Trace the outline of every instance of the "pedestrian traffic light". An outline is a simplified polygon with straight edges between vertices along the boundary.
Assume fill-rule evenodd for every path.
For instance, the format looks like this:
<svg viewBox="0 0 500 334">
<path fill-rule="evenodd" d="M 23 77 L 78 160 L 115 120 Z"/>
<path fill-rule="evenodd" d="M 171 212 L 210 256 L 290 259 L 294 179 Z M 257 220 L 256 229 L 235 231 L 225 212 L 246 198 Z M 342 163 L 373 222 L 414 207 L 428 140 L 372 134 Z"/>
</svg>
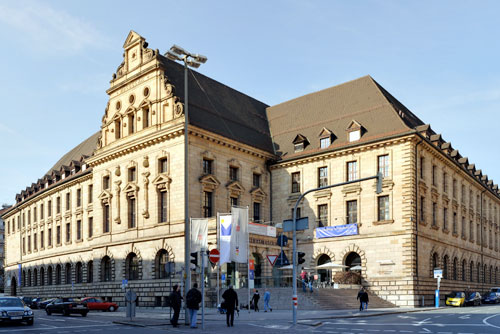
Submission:
<svg viewBox="0 0 500 334">
<path fill-rule="evenodd" d="M 194 268 L 191 265 L 191 269 L 196 269 L 198 266 L 198 252 L 192 252 L 194 253 L 190 253 L 190 263 L 194 265 Z"/>
<path fill-rule="evenodd" d="M 298 265 L 303 264 L 305 261 L 304 256 L 305 258 L 305 253 L 303 252 L 299 252 L 297 253 L 298 259 Z"/>
</svg>

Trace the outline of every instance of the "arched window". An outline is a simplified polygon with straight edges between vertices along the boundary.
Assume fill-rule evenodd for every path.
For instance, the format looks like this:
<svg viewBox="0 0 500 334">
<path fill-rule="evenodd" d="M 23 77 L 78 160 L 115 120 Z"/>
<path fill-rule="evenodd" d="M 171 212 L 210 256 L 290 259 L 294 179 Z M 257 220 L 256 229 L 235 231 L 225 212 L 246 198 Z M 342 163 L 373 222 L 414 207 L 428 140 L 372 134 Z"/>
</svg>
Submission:
<svg viewBox="0 0 500 334">
<path fill-rule="evenodd" d="M 23 270 L 22 275 L 22 286 L 26 287 L 27 286 L 26 277 L 26 272 L 27 271 Z"/>
<path fill-rule="evenodd" d="M 55 283 L 56 285 L 60 285 L 62 282 L 61 275 L 62 277 L 62 272 L 61 265 L 59 264 L 57 264 L 56 269 L 56 274 L 55 272 L 56 276 Z"/>
<path fill-rule="evenodd" d="M 449 259 L 448 255 L 445 255 L 443 259 L 443 277 L 444 279 L 448 279 L 449 278 L 448 273 L 448 265 Z"/>
<path fill-rule="evenodd" d="M 32 282 L 32 273 L 30 268 L 28 271 L 27 286 L 31 286 Z"/>
<path fill-rule="evenodd" d="M 164 249 L 162 249 L 158 251 L 158 252 L 155 259 L 155 278 L 158 279 L 162 279 L 167 278 L 166 263 L 167 265 L 168 259 L 168 252 Z"/>
<path fill-rule="evenodd" d="M 76 283 L 82 283 L 83 281 L 83 273 L 82 264 L 81 262 L 77 262 L 75 268 L 75 279 Z"/>
<path fill-rule="evenodd" d="M 45 271 L 44 267 L 41 267 L 40 272 L 40 286 L 44 286 L 45 284 Z"/>
<path fill-rule="evenodd" d="M 477 265 L 477 269 L 476 267 L 477 271 L 476 273 L 477 277 L 477 281 L 478 283 L 481 282 L 480 278 L 481 266 L 479 262 Z"/>
<path fill-rule="evenodd" d="M 125 273 L 126 279 L 131 280 L 138 280 L 139 278 L 139 263 L 137 255 L 135 253 L 131 253 L 127 256 L 126 260 L 125 269 Z"/>
<path fill-rule="evenodd" d="M 473 277 L 474 263 L 472 260 L 470 263 L 469 274 L 471 283 L 472 282 L 474 281 Z"/>
<path fill-rule="evenodd" d="M 495 273 L 494 280 L 495 278 L 495 283 L 498 283 L 498 267 L 495 267 Z"/>
<path fill-rule="evenodd" d="M 35 268 L 33 272 L 33 286 L 38 286 L 38 270 Z"/>
<path fill-rule="evenodd" d="M 455 257 L 453 261 L 453 280 L 457 280 L 458 278 L 458 261 L 456 257 Z"/>
<path fill-rule="evenodd" d="M 70 262 L 65 265 L 65 283 L 67 284 L 71 284 L 72 282 L 72 270 Z"/>
<path fill-rule="evenodd" d="M 465 258 L 462 262 L 462 276 L 461 274 L 462 281 L 466 281 L 466 261 Z"/>
<path fill-rule="evenodd" d="M 434 269 L 439 268 L 438 259 L 438 254 L 436 253 L 434 253 L 432 257 L 432 273 Z"/>
<path fill-rule="evenodd" d="M 111 273 L 111 258 L 110 260 L 109 256 L 105 256 L 101 261 L 101 281 L 106 282 L 111 281 L 112 276 Z"/>
<path fill-rule="evenodd" d="M 493 268 L 494 267 L 490 266 L 489 279 L 489 283 L 493 283 Z"/>
<path fill-rule="evenodd" d="M 92 283 L 93 281 L 93 261 L 89 261 L 87 264 L 87 283 Z"/>
<path fill-rule="evenodd" d="M 486 283 L 487 273 L 487 265 L 485 264 L 483 268 L 483 283 Z"/>
<path fill-rule="evenodd" d="M 52 266 L 49 266 L 47 270 L 47 283 L 48 285 L 52 285 L 53 283 L 53 270 Z"/>
</svg>

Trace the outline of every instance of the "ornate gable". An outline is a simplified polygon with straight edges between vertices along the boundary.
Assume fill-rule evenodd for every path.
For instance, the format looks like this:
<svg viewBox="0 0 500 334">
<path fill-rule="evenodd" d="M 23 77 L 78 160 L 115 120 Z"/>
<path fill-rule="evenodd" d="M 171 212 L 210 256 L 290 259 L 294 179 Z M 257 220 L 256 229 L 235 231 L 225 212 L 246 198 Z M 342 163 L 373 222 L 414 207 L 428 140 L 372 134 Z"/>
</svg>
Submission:
<svg viewBox="0 0 500 334">
<path fill-rule="evenodd" d="M 323 127 L 323 128 L 319 134 L 318 137 L 321 138 L 331 137 L 333 134 L 333 132 L 325 127 Z"/>
<path fill-rule="evenodd" d="M 105 189 L 107 190 L 103 190 L 103 191 L 98 197 L 98 198 L 102 203 L 106 205 L 110 205 L 111 203 L 111 199 L 113 195 L 112 194 L 109 190 Z"/>
<path fill-rule="evenodd" d="M 113 76 L 113 80 L 121 77 L 127 73 L 135 69 L 144 63 L 152 59 L 156 54 L 154 50 L 147 48 L 148 44 L 142 36 L 131 30 L 124 43 L 123 47 L 125 51 L 124 54 L 124 59 Z"/>
<path fill-rule="evenodd" d="M 231 197 L 238 197 L 244 192 L 244 188 L 239 181 L 235 180 L 228 183 L 226 186 L 229 192 Z"/>
<path fill-rule="evenodd" d="M 161 173 L 163 174 L 159 174 L 152 182 L 156 187 L 159 191 L 167 191 L 169 190 L 169 186 L 172 180 L 171 179 L 168 175 Z"/>
<path fill-rule="evenodd" d="M 129 181 L 123 190 L 124 193 L 129 197 L 135 197 L 139 189 L 139 187 L 134 183 Z"/>
<path fill-rule="evenodd" d="M 200 177 L 199 180 L 202 185 L 202 190 L 205 191 L 213 191 L 219 187 L 220 183 L 215 176 L 211 175 L 212 174 L 208 174 Z"/>
<path fill-rule="evenodd" d="M 250 192 L 253 201 L 262 202 L 267 196 L 265 192 L 259 187 L 257 187 L 250 190 Z"/>
</svg>

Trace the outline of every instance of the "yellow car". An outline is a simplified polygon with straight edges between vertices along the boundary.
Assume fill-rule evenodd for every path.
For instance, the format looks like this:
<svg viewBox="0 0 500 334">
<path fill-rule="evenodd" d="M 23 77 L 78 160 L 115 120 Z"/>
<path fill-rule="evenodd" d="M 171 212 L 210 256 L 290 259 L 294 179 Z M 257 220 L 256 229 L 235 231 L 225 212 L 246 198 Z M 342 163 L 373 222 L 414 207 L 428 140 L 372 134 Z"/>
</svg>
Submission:
<svg viewBox="0 0 500 334">
<path fill-rule="evenodd" d="M 458 292 L 454 291 L 452 292 L 446 296 L 446 305 L 451 306 L 455 306 L 459 307 L 464 306 L 465 302 L 465 293 L 463 292 Z"/>
</svg>

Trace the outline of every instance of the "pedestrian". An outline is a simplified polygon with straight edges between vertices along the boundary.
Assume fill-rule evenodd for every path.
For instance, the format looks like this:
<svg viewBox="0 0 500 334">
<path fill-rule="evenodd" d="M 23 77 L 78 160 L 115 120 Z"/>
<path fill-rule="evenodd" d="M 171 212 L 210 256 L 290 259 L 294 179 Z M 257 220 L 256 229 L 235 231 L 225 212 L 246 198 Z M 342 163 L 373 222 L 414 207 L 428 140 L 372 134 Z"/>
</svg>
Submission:
<svg viewBox="0 0 500 334">
<path fill-rule="evenodd" d="M 363 286 L 358 293 L 357 299 L 359 299 L 360 303 L 360 307 L 359 309 L 360 311 L 367 310 L 368 306 L 369 299 L 368 294 L 365 290 Z"/>
<path fill-rule="evenodd" d="M 255 290 L 255 291 L 252 298 L 251 302 L 252 302 L 254 306 L 254 310 L 255 312 L 259 312 L 258 302 L 260 298 L 260 294 L 259 294 L 258 290 Z"/>
<path fill-rule="evenodd" d="M 268 308 L 272 313 L 272 309 L 269 304 L 271 296 L 271 294 L 269 290 L 267 289 L 265 289 L 264 300 L 264 309 L 266 313 Z"/>
<path fill-rule="evenodd" d="M 308 285 L 311 293 L 313 293 L 313 286 L 314 280 L 314 276 L 311 272 L 309 275 L 309 281 Z"/>
<path fill-rule="evenodd" d="M 180 311 L 182 298 L 178 290 L 178 288 L 179 288 L 177 284 L 175 284 L 171 293 L 169 297 L 170 303 L 170 305 L 174 312 L 173 316 L 170 321 L 173 326 L 174 327 L 178 327 L 178 322 Z"/>
<path fill-rule="evenodd" d="M 302 280 L 302 285 L 303 291 L 305 294 L 306 290 L 306 289 L 308 285 L 308 276 L 306 275 L 304 275 L 304 278 Z"/>
<path fill-rule="evenodd" d="M 234 322 L 234 313 L 236 309 L 237 311 L 238 305 L 238 298 L 237 294 L 234 290 L 232 285 L 229 285 L 229 288 L 223 293 L 222 298 L 224 299 L 224 303 L 226 311 L 226 319 L 227 325 L 228 327 L 232 327 Z"/>
<path fill-rule="evenodd" d="M 197 283 L 194 283 L 193 288 L 189 290 L 186 296 L 186 305 L 188 309 L 189 313 L 190 321 L 190 327 L 193 328 L 197 328 L 196 324 L 197 322 L 197 313 L 199 309 L 199 305 L 202 300 L 201 292 L 197 289 L 198 287 Z"/>
</svg>

